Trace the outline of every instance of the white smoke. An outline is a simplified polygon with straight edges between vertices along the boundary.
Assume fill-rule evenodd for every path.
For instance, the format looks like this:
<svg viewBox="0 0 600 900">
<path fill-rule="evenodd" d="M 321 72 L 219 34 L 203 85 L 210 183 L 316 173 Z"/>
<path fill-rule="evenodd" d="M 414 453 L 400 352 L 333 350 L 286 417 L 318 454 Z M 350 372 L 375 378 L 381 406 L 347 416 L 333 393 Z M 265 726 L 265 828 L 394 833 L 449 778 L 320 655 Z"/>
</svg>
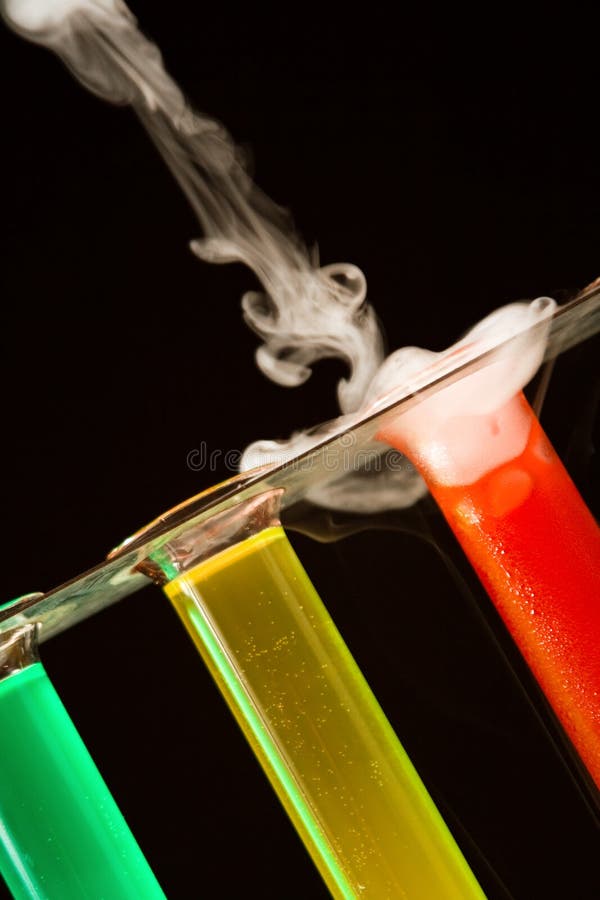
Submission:
<svg viewBox="0 0 600 900">
<path fill-rule="evenodd" d="M 514 304 L 485 319 L 460 342 L 441 355 L 406 347 L 383 360 L 383 343 L 376 316 L 366 301 L 366 281 L 359 269 L 347 263 L 319 267 L 315 251 L 310 255 L 284 210 L 268 199 L 252 182 L 228 133 L 219 123 L 194 111 L 165 70 L 159 49 L 139 31 L 136 20 L 121 0 L 3 0 L 2 12 L 9 25 L 20 34 L 55 51 L 85 86 L 106 100 L 132 105 L 188 198 L 203 228 L 203 238 L 192 243 L 193 252 L 209 262 L 240 261 L 251 267 L 262 285 L 264 292 L 249 292 L 241 300 L 245 321 L 265 342 L 257 349 L 256 363 L 271 380 L 288 387 L 302 384 L 311 375 L 311 367 L 319 358 L 334 357 L 346 361 L 349 376 L 337 384 L 341 418 L 309 432 L 298 433 L 286 442 L 262 441 L 252 444 L 243 455 L 242 468 L 288 460 L 348 426 L 383 404 L 416 392 L 434 376 L 439 378 L 454 365 L 458 352 L 465 361 L 536 320 L 551 315 L 549 303 Z M 507 359 L 499 355 L 493 364 L 447 389 L 398 418 L 402 441 L 418 456 L 418 446 L 446 421 L 458 415 L 476 417 L 499 408 L 501 396 L 512 396 L 530 379 L 542 358 L 538 337 Z M 410 505 L 426 491 L 424 483 L 408 461 L 393 469 L 381 466 L 374 472 L 347 471 L 312 497 L 323 505 L 365 512 Z"/>
</svg>

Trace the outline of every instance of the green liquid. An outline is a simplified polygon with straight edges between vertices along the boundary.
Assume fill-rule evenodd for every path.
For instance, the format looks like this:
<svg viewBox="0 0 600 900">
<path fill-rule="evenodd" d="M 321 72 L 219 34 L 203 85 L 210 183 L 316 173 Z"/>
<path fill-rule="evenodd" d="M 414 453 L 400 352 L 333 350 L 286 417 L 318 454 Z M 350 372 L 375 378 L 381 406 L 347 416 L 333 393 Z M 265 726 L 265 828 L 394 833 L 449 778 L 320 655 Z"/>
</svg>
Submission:
<svg viewBox="0 0 600 900">
<path fill-rule="evenodd" d="M 0 681 L 0 870 L 16 900 L 35 898 L 53 900 L 166 900 L 163 893 L 41 664 L 36 663 Z"/>
<path fill-rule="evenodd" d="M 334 897 L 353 898 L 432 900 L 481 900 L 484 895 L 281 529 L 274 526 L 214 556 L 168 584 L 165 589 L 201 653 Z"/>
</svg>

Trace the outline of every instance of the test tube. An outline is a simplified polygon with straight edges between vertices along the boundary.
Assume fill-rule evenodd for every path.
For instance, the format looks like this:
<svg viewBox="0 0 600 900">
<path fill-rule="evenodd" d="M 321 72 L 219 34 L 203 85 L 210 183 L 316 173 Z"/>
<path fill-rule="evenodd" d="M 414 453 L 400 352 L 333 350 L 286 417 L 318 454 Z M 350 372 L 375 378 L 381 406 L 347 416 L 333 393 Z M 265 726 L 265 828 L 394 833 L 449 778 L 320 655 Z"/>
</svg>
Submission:
<svg viewBox="0 0 600 900">
<path fill-rule="evenodd" d="M 410 419 L 412 413 L 391 418 L 377 436 L 408 455 L 419 468 L 439 506 L 598 788 L 600 784 L 600 529 L 550 443 L 521 391 L 501 407 L 485 415 L 452 418 L 436 423 L 436 409 L 429 416 L 427 399 L 422 403 L 418 427 Z M 443 390 L 436 399 L 437 409 L 444 403 Z M 476 471 L 476 477 L 465 476 L 469 469 Z"/>
<path fill-rule="evenodd" d="M 25 623 L 0 635 L 0 870 L 15 900 L 99 900 L 165 900 L 165 896 L 37 656 L 36 625 Z"/>
<path fill-rule="evenodd" d="M 163 586 L 231 709 L 334 898 L 474 900 L 484 895 L 289 543 L 278 518 L 281 491 L 273 489 L 218 514 L 162 546 L 141 568 Z"/>
</svg>

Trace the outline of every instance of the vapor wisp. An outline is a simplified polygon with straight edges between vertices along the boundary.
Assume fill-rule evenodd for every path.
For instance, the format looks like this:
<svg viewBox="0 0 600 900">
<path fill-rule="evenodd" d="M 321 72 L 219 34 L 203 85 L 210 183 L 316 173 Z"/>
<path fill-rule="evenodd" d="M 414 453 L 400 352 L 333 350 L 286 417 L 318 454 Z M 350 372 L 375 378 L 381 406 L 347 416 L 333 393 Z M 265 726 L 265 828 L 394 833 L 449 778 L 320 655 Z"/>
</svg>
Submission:
<svg viewBox="0 0 600 900">
<path fill-rule="evenodd" d="M 131 12 L 120 0 L 2 0 L 2 12 L 9 25 L 23 36 L 56 52 L 80 81 L 98 95 L 115 103 L 133 106 L 189 200 L 202 226 L 203 238 L 192 243 L 192 249 L 200 258 L 212 262 L 240 261 L 253 269 L 265 292 L 248 292 L 242 302 L 245 321 L 265 341 L 257 352 L 257 364 L 269 378 L 287 387 L 301 384 L 310 376 L 312 363 L 321 358 L 337 357 L 347 362 L 349 377 L 339 382 L 338 395 L 342 412 L 356 410 L 384 354 L 381 335 L 373 309 L 365 302 L 366 284 L 363 274 L 354 265 L 340 264 L 321 267 L 294 230 L 289 216 L 254 185 L 244 167 L 242 157 L 226 130 L 217 122 L 194 111 L 164 67 L 159 49 L 141 33 Z"/>
</svg>

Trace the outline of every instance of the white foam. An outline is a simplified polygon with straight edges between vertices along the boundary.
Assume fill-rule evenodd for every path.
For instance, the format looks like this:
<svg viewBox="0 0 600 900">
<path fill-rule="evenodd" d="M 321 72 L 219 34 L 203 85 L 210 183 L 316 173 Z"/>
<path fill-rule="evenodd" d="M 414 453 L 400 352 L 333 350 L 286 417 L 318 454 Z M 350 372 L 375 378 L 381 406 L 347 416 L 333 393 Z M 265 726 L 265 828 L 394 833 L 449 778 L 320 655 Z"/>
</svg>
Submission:
<svg viewBox="0 0 600 900">
<path fill-rule="evenodd" d="M 393 444 L 404 449 L 424 472 L 444 484 L 471 484 L 492 469 L 517 456 L 524 450 L 530 430 L 530 420 L 516 396 L 535 374 L 542 361 L 551 317 L 556 304 L 548 298 L 541 298 L 529 304 L 515 303 L 499 309 L 476 325 L 461 341 L 439 354 L 415 348 L 405 348 L 388 357 L 380 369 L 367 395 L 366 408 L 373 411 L 399 397 L 419 392 L 432 380 L 443 377 L 455 366 L 466 363 L 487 352 L 488 356 L 478 370 L 459 379 L 418 402 L 404 412 L 390 416 L 381 431 Z"/>
</svg>

